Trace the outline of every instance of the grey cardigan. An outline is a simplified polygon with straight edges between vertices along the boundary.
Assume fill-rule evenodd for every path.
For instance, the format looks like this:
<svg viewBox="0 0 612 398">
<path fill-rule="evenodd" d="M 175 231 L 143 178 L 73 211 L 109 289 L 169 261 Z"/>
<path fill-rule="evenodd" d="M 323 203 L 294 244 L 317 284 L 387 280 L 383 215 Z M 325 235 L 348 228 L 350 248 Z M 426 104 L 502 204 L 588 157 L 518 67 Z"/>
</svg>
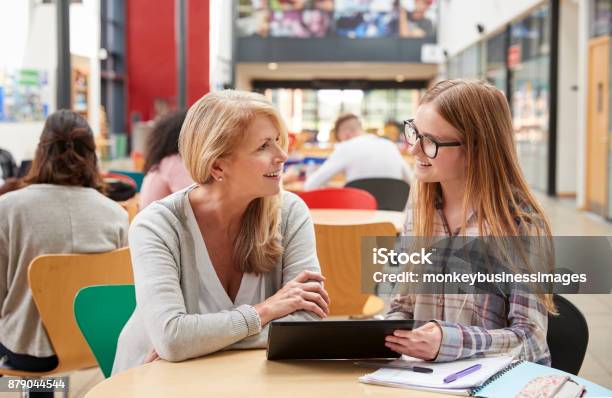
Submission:
<svg viewBox="0 0 612 398">
<path fill-rule="evenodd" d="M 188 193 L 198 185 L 193 185 L 148 206 L 136 218 L 131 226 L 129 237 L 136 290 L 137 308 L 120 334 L 113 370 L 115 373 L 141 364 L 153 348 L 161 358 L 171 361 L 180 361 L 208 354 L 219 350 L 264 347 L 267 340 L 267 327 L 262 328 L 259 317 L 253 306 L 271 296 L 303 270 L 320 272 L 316 251 L 313 225 L 308 209 L 302 200 L 292 193 L 283 192 L 280 228 L 284 252 L 275 269 L 265 274 L 245 274 L 234 303 L 230 300 L 217 278 L 188 199 Z M 319 319 L 313 314 L 301 311 L 288 316 L 289 319 Z"/>
<path fill-rule="evenodd" d="M 52 356 L 54 352 L 46 333 L 31 294 L 27 279 L 28 266 L 33 258 L 39 255 L 53 253 L 93 253 L 110 251 L 127 245 L 128 217 L 127 212 L 119 205 L 92 188 L 66 186 L 47 184 L 34 184 L 22 189 L 2 195 L 0 199 L 0 343 L 15 353 L 41 357 Z"/>
</svg>

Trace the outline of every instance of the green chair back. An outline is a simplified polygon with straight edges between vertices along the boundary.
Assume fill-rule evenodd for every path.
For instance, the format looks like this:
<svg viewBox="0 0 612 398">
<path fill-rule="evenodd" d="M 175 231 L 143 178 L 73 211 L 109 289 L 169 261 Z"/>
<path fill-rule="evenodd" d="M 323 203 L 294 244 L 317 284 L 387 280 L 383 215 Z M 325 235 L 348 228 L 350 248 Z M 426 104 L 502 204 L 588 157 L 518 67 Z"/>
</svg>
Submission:
<svg viewBox="0 0 612 398">
<path fill-rule="evenodd" d="M 135 309 L 136 303 L 134 285 L 101 285 L 97 286 L 91 286 L 80 289 L 75 298 L 74 305 L 75 317 L 80 330 L 92 351 L 105 377 L 109 377 L 111 373 L 115 356 L 119 334 Z"/>
<path fill-rule="evenodd" d="M 133 179 L 136 184 L 136 192 L 140 192 L 145 174 L 141 172 L 134 171 L 118 170 L 109 170 L 109 173 L 124 175 L 129 177 Z"/>
</svg>

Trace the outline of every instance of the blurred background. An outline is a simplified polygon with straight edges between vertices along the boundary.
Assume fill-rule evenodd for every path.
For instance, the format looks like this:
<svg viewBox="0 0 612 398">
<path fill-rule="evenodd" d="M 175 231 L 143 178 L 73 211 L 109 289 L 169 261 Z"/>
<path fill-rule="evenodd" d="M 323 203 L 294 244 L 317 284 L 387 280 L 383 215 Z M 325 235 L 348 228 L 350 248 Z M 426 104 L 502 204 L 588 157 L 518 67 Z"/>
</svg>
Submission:
<svg viewBox="0 0 612 398">
<path fill-rule="evenodd" d="M 485 79 L 504 91 L 512 108 L 518 150 L 524 172 L 531 187 L 547 195 L 572 199 L 576 208 L 588 210 L 606 218 L 612 217 L 612 150 L 610 110 L 610 41 L 612 6 L 609 0 L 544 0 L 488 1 L 462 0 L 106 0 L 25 0 L 0 3 L 0 142 L 18 161 L 32 157 L 44 117 L 59 108 L 70 107 L 87 117 L 97 134 L 102 158 L 107 160 L 141 155 L 150 122 L 176 108 L 186 107 L 211 89 L 235 88 L 262 92 L 275 103 L 300 143 L 316 143 L 323 148 L 332 138 L 333 122 L 339 113 L 352 112 L 362 118 L 365 130 L 398 141 L 402 121 L 413 114 L 423 90 L 439 79 L 460 77 Z"/>
</svg>

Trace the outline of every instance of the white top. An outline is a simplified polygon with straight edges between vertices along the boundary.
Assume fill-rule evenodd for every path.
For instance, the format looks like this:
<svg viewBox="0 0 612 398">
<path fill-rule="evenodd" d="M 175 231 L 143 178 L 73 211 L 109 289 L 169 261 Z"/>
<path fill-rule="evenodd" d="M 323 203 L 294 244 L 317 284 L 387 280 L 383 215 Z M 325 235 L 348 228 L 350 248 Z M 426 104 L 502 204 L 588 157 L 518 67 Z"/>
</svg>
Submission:
<svg viewBox="0 0 612 398">
<path fill-rule="evenodd" d="M 320 168 L 306 179 L 304 186 L 304 190 L 312 190 L 323 186 L 338 173 L 345 173 L 346 181 L 348 182 L 359 179 L 368 178 L 391 178 L 403 180 L 411 184 L 412 174 L 396 145 L 387 139 L 370 134 L 364 134 L 336 144 L 334 151 Z"/>
<path fill-rule="evenodd" d="M 162 359 L 175 362 L 205 355 L 219 350 L 262 347 L 266 346 L 268 327 L 262 328 L 259 316 L 253 306 L 276 293 L 281 287 L 305 270 L 320 272 L 315 246 L 314 227 L 305 203 L 297 196 L 288 192 L 283 192 L 280 229 L 284 251 L 273 270 L 259 275 L 245 273 L 234 303 L 229 297 L 217 277 L 187 195 L 197 184 L 151 204 L 136 217 L 130 228 L 129 239 L 134 274 L 137 308 L 120 334 L 113 369 L 115 373 L 141 364 L 153 348 Z M 284 318 L 288 320 L 319 319 L 313 314 L 302 310 Z"/>
</svg>

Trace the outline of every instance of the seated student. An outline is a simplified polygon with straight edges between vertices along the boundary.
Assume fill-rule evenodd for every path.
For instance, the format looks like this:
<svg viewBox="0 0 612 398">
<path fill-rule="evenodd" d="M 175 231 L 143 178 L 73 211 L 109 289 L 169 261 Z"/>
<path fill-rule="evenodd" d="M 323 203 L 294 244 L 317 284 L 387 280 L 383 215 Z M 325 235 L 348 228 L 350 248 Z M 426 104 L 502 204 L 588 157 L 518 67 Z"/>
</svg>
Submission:
<svg viewBox="0 0 612 398">
<path fill-rule="evenodd" d="M 286 151 L 288 139 L 285 125 L 272 104 L 263 95 L 230 90 L 208 93 L 191 107 L 182 128 L 179 145 L 181 156 L 196 184 L 150 205 L 136 216 L 130 231 L 130 243 L 136 290 L 137 308 L 119 337 L 113 372 L 117 372 L 159 357 L 171 361 L 181 361 L 228 348 L 264 347 L 267 340 L 267 324 L 274 319 L 315 319 L 327 317 L 329 298 L 321 283 L 323 279 L 316 255 L 314 228 L 306 205 L 296 195 L 280 190 L 280 176 L 287 157 Z"/>
<path fill-rule="evenodd" d="M 0 196 L 0 299 L 0 356 L 4 361 L 4 366 L 31 371 L 46 371 L 56 368 L 58 361 L 40 319 L 28 285 L 27 275 L 30 262 L 38 255 L 53 253 L 93 253 L 110 251 L 127 245 L 128 216 L 123 208 L 100 193 L 102 182 L 98 169 L 93 133 L 86 120 L 77 114 L 67 110 L 60 110 L 47 117 L 37 148 L 31 169 L 24 179 L 25 188 Z"/>
<path fill-rule="evenodd" d="M 416 195 L 408 212 L 404 234 L 410 236 L 537 236 L 550 237 L 551 231 L 543 211 L 530 191 L 520 169 L 514 143 L 510 110 L 504 94 L 493 86 L 479 81 L 451 80 L 438 83 L 423 96 L 414 118 L 405 122 L 405 134 L 412 154 L 416 157 Z M 407 294 L 394 298 L 388 318 L 421 320 L 427 323 L 412 331 L 397 331 L 387 338 L 386 345 L 396 352 L 427 360 L 450 361 L 475 355 L 507 353 L 524 360 L 550 365 L 550 355 L 546 340 L 548 313 L 556 311 L 550 295 L 525 294 L 513 289 L 510 294 Z"/>
<path fill-rule="evenodd" d="M 185 119 L 186 111 L 179 111 L 163 117 L 156 122 L 155 126 L 148 137 L 144 168 L 145 176 L 140 192 L 139 208 L 143 209 L 152 202 L 163 198 L 194 183 L 193 182 L 178 153 L 178 140 L 182 125 Z"/>
<path fill-rule="evenodd" d="M 15 161 L 11 153 L 7 150 L 0 148 L 0 185 L 9 178 L 13 178 L 16 177 L 17 171 L 17 166 Z"/>
<path fill-rule="evenodd" d="M 335 150 L 321 166 L 320 168 L 307 178 L 304 184 L 304 190 L 310 190 L 322 187 L 337 174 L 345 173 L 346 182 L 366 178 L 389 178 L 400 179 L 410 183 L 411 173 L 396 145 L 387 139 L 365 133 L 357 116 L 347 113 L 336 120 L 334 130 L 339 143 L 335 145 Z"/>
<path fill-rule="evenodd" d="M 4 149 L 0 148 L 0 195 L 14 190 L 19 188 L 20 184 L 17 175 L 18 168 L 12 155 L 10 152 Z"/>
</svg>

